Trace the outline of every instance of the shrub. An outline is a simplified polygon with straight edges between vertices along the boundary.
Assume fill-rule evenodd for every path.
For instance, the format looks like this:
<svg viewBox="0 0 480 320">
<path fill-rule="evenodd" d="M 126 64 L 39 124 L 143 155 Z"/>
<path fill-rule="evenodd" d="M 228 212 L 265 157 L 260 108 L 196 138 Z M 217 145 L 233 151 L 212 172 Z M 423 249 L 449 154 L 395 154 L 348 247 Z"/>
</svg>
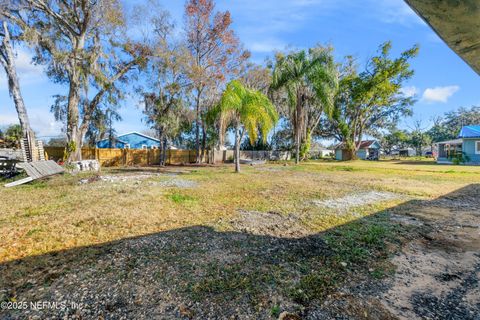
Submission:
<svg viewBox="0 0 480 320">
<path fill-rule="evenodd" d="M 451 160 L 453 164 L 458 165 L 463 164 L 470 161 L 470 157 L 464 152 L 459 152 L 450 157 Z"/>
</svg>

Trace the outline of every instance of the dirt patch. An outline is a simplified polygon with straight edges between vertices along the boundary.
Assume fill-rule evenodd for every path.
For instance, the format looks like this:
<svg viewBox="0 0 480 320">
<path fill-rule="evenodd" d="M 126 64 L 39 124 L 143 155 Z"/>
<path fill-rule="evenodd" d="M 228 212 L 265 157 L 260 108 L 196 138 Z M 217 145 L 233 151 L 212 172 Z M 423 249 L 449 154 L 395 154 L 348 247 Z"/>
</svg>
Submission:
<svg viewBox="0 0 480 320">
<path fill-rule="evenodd" d="M 393 262 L 397 267 L 397 272 L 391 287 L 382 298 L 387 306 L 394 313 L 405 319 L 411 319 L 419 317 L 427 319 L 476 319 L 475 317 L 480 311 L 480 299 L 478 295 L 470 302 L 466 300 L 466 296 L 474 296 L 474 289 L 478 291 L 480 264 L 480 256 L 472 252 L 466 253 L 453 253 L 447 254 L 438 250 L 430 251 L 421 245 L 416 244 L 409 247 L 405 254 L 396 257 Z"/>
<path fill-rule="evenodd" d="M 362 206 L 395 199 L 401 197 L 397 194 L 389 192 L 371 191 L 369 192 L 365 192 L 349 195 L 341 198 L 322 200 L 313 200 L 312 203 L 317 206 L 331 209 L 342 210 L 347 210 L 351 208 Z"/>
<path fill-rule="evenodd" d="M 479 208 L 478 200 L 474 199 L 479 196 L 475 194 L 474 198 L 470 197 L 458 196 L 460 197 L 449 197 L 437 199 L 433 201 L 425 203 L 427 204 L 425 205 L 457 210 L 468 211 Z M 477 215 L 480 215 L 480 212 L 476 212 Z"/>
<path fill-rule="evenodd" d="M 425 224 L 424 223 L 421 219 L 414 217 L 405 215 L 395 214 L 391 214 L 390 217 L 391 220 L 395 222 L 397 222 L 401 224 L 413 226 L 422 226 Z"/>
<path fill-rule="evenodd" d="M 79 180 L 79 184 L 86 184 L 95 182 L 99 181 L 100 182 L 117 183 L 128 182 L 137 182 L 152 178 L 158 177 L 163 174 L 149 174 L 143 173 L 145 174 L 139 174 L 117 175 L 101 175 L 88 178 Z"/>
<path fill-rule="evenodd" d="M 194 181 L 178 178 L 176 179 L 177 173 L 144 173 L 140 174 L 108 175 L 98 175 L 84 179 L 79 180 L 79 184 L 88 184 L 97 182 L 101 182 L 115 185 L 124 184 L 131 184 L 138 185 L 149 179 L 163 177 L 168 177 L 171 178 L 163 181 L 150 181 L 150 185 L 154 186 L 165 187 L 173 187 L 185 189 L 186 188 L 192 188 L 197 187 L 198 183 Z"/>
<path fill-rule="evenodd" d="M 257 235 L 268 235 L 282 237 L 299 237 L 308 233 L 306 229 L 298 217 L 292 214 L 285 215 L 275 212 L 268 212 L 248 211 L 240 210 L 237 218 L 231 221 L 231 224 L 235 230 Z"/>
<path fill-rule="evenodd" d="M 394 258 L 392 262 L 397 268 L 395 276 L 389 283 L 389 288 L 381 297 L 382 303 L 401 319 L 465 319 L 478 320 L 480 313 L 480 233 L 478 229 L 478 217 L 480 206 L 480 199 L 478 195 L 478 186 L 473 186 L 441 198 L 430 201 L 415 201 L 414 205 L 418 208 L 408 207 L 410 216 L 392 215 L 392 219 L 401 223 L 411 224 L 419 228 L 421 237 L 411 242 L 404 248 L 403 252 Z M 418 220 L 424 222 L 424 226 L 417 224 Z"/>
</svg>

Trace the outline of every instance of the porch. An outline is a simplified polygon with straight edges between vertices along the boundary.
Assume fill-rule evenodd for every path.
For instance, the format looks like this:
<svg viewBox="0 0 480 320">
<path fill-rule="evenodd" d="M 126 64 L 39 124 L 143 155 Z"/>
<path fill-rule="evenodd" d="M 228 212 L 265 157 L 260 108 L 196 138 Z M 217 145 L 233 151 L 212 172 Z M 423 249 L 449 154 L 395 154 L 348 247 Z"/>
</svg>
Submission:
<svg viewBox="0 0 480 320">
<path fill-rule="evenodd" d="M 438 152 L 437 163 L 442 164 L 451 164 L 453 163 L 452 159 L 463 152 L 463 139 L 455 139 L 457 140 L 453 140 L 445 141 L 437 143 L 438 147 Z"/>
</svg>

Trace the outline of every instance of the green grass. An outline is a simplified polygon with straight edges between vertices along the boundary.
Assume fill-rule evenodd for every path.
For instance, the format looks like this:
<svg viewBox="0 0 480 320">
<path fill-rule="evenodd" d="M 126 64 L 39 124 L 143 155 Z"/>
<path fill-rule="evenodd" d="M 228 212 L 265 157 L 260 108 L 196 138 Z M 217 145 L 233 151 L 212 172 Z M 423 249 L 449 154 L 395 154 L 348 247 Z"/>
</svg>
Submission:
<svg viewBox="0 0 480 320">
<path fill-rule="evenodd" d="M 325 236 L 325 240 L 332 249 L 335 255 L 334 259 L 340 262 L 344 262 L 348 265 L 353 264 L 360 264 L 367 263 L 375 255 L 380 256 L 386 253 L 385 243 L 387 239 L 391 242 L 396 240 L 400 232 L 399 227 L 391 224 L 385 214 L 379 214 L 368 219 L 354 221 L 346 225 L 341 228 L 337 228 L 327 232 Z"/>
<path fill-rule="evenodd" d="M 275 305 L 271 307 L 270 312 L 270 316 L 274 318 L 278 318 L 280 314 L 281 311 L 280 306 L 276 305 Z"/>
<path fill-rule="evenodd" d="M 379 279 L 385 276 L 392 269 L 387 260 L 393 246 L 399 248 L 402 236 L 406 231 L 403 227 L 389 223 L 387 213 L 383 213 L 365 219 L 354 221 L 326 232 L 322 237 L 332 253 L 317 261 L 317 267 L 311 268 L 306 268 L 306 274 L 303 275 L 298 283 L 290 287 L 288 294 L 296 301 L 305 305 L 320 301 L 347 281 L 351 281 L 359 275 L 369 275 L 373 278 Z"/>
<path fill-rule="evenodd" d="M 314 301 L 322 301 L 327 295 L 331 293 L 338 284 L 342 276 L 339 272 L 337 272 L 332 269 L 327 268 L 318 270 L 302 277 L 298 284 L 291 288 L 289 292 L 290 297 L 295 301 L 302 304 L 307 305 Z"/>
<path fill-rule="evenodd" d="M 179 193 L 174 193 L 167 196 L 172 201 L 178 204 L 179 204 L 196 201 L 195 200 L 195 198 L 191 196 Z"/>
</svg>

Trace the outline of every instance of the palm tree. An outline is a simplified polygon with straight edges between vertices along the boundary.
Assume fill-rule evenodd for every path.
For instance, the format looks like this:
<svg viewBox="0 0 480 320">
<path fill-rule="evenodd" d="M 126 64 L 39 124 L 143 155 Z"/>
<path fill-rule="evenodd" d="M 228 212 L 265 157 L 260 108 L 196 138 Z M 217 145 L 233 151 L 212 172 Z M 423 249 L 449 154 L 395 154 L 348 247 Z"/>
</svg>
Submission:
<svg viewBox="0 0 480 320">
<path fill-rule="evenodd" d="M 252 144 L 256 141 L 259 133 L 265 142 L 268 134 L 275 125 L 278 120 L 278 115 L 274 106 L 266 96 L 258 91 L 253 90 L 246 88 L 239 80 L 233 80 L 227 86 L 222 95 L 220 103 L 217 107 L 217 111 L 220 115 L 220 134 L 222 135 L 229 123 L 234 125 L 235 131 L 235 172 L 240 172 L 240 144 L 244 134 L 246 132 Z"/>
<path fill-rule="evenodd" d="M 333 58 L 331 48 L 311 48 L 308 53 L 303 50 L 284 56 L 277 57 L 277 62 L 273 72 L 271 90 L 285 90 L 287 97 L 296 149 L 296 165 L 300 160 L 300 147 L 319 123 L 322 112 L 325 111 L 330 112 L 334 96 L 338 86 L 338 72 Z M 315 115 L 313 119 L 307 119 L 308 115 L 306 111 L 308 106 Z"/>
</svg>

